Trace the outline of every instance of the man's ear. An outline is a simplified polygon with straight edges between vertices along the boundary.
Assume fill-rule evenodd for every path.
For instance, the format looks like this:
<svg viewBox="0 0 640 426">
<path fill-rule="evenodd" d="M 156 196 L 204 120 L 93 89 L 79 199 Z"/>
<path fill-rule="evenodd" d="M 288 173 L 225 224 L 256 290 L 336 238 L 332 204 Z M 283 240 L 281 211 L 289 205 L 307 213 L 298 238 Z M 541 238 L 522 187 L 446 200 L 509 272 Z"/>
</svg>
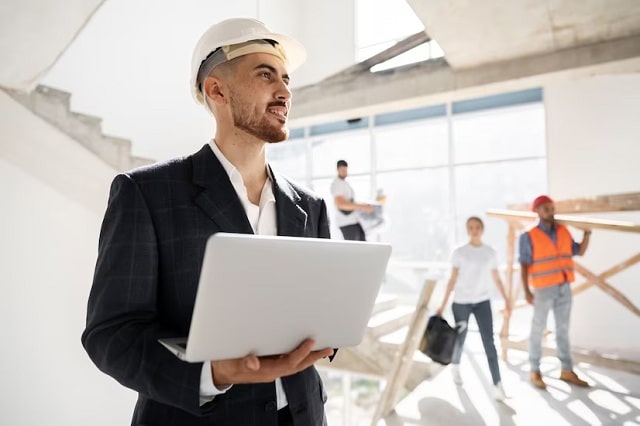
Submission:
<svg viewBox="0 0 640 426">
<path fill-rule="evenodd" d="M 205 80 L 203 84 L 203 90 L 207 97 L 211 99 L 214 103 L 223 104 L 227 102 L 226 90 L 223 86 L 223 82 L 216 77 L 208 76 Z"/>
</svg>

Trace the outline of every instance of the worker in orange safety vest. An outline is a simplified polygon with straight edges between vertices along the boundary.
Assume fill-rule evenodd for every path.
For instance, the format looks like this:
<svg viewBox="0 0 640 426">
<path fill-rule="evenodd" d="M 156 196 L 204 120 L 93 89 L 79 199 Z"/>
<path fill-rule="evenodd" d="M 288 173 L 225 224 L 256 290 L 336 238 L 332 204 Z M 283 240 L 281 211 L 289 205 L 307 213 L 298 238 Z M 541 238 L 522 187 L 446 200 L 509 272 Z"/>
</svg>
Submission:
<svg viewBox="0 0 640 426">
<path fill-rule="evenodd" d="M 569 338 L 569 327 L 572 299 L 570 283 L 574 281 L 573 255 L 583 255 L 588 247 L 591 230 L 584 230 L 582 242 L 578 243 L 574 241 L 568 229 L 554 220 L 555 206 L 553 200 L 544 194 L 533 200 L 532 209 L 538 214 L 539 220 L 538 224 L 522 234 L 519 241 L 519 257 L 522 281 L 527 302 L 533 305 L 533 316 L 529 341 L 530 378 L 533 385 L 541 389 L 547 388 L 540 372 L 540 361 L 542 354 L 542 336 L 546 327 L 549 311 L 553 310 L 556 328 L 556 351 L 561 364 L 560 379 L 582 387 L 589 387 L 588 383 L 578 377 L 574 371 Z"/>
</svg>

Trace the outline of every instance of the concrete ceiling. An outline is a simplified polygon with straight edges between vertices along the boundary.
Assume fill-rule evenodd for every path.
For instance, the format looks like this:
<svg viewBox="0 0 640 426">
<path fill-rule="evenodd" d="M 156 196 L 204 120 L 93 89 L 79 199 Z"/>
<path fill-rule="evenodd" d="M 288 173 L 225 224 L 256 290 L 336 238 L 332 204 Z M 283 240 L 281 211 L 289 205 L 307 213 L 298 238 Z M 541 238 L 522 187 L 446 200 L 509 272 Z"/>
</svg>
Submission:
<svg viewBox="0 0 640 426">
<path fill-rule="evenodd" d="M 456 0 L 440 1 L 406 0 L 424 25 L 427 36 L 437 41 L 445 53 L 444 59 L 433 60 L 377 73 L 370 72 L 367 66 L 354 66 L 317 84 L 294 90 L 296 106 L 291 117 L 294 125 L 298 126 L 321 122 L 354 118 L 364 115 L 468 97 L 483 96 L 501 92 L 543 86 L 553 81 L 582 78 L 598 74 L 640 72 L 640 0 L 548 0 L 488 1 Z"/>
<path fill-rule="evenodd" d="M 484 1 L 462 0 L 438 1 L 406 0 L 423 23 L 428 35 L 437 41 L 443 49 L 448 63 L 455 69 L 474 67 L 480 65 L 599 43 L 640 34 L 640 0 L 552 0 Z"/>
</svg>

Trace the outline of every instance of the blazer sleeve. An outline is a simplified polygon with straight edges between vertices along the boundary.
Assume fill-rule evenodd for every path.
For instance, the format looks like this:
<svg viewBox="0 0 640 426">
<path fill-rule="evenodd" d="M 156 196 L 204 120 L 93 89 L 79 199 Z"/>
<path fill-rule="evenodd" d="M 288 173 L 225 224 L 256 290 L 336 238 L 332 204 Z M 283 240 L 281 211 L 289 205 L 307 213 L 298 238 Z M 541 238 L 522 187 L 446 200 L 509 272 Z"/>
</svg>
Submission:
<svg viewBox="0 0 640 426">
<path fill-rule="evenodd" d="M 327 211 L 325 200 L 321 200 L 320 207 L 320 213 L 318 223 L 318 236 L 321 238 L 325 238 L 330 239 L 330 226 Z"/>
<path fill-rule="evenodd" d="M 159 273 L 158 256 L 158 243 L 155 230 L 148 207 L 138 185 L 127 175 L 119 175 L 113 180 L 107 208 L 100 233 L 98 255 L 92 288 L 89 296 L 86 328 L 82 335 L 82 344 L 92 360 L 100 370 L 114 378 L 125 386 L 159 402 L 180 408 L 196 415 L 210 414 L 215 405 L 214 401 L 199 407 L 199 388 L 202 363 L 190 363 L 182 362 L 158 343 L 157 338 L 172 336 L 172 331 L 164 326 L 157 305 Z"/>
</svg>

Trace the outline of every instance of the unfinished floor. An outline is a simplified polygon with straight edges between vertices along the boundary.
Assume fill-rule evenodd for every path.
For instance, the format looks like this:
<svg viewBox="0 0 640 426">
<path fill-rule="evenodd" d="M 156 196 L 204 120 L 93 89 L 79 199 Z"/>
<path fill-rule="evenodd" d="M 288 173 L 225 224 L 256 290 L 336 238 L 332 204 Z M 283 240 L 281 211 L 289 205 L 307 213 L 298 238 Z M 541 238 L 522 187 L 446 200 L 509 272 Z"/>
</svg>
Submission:
<svg viewBox="0 0 640 426">
<path fill-rule="evenodd" d="M 539 391 L 529 384 L 529 368 L 525 352 L 509 351 L 509 363 L 500 363 L 505 392 L 509 398 L 503 402 L 493 401 L 491 394 L 492 386 L 486 360 L 478 332 L 470 329 L 461 363 L 461 372 L 464 382 L 462 386 L 457 386 L 453 383 L 450 367 L 443 368 L 433 379 L 424 382 L 398 404 L 394 413 L 379 422 L 376 426 L 444 425 L 448 426 L 469 425 L 539 425 L 549 426 L 570 425 L 640 425 L 640 376 L 633 374 L 580 364 L 574 369 L 593 385 L 587 389 L 577 388 L 555 378 L 559 375 L 559 363 L 554 357 L 543 358 L 541 368 L 548 386 L 547 391 Z M 344 409 L 342 396 L 330 396 L 327 406 L 328 421 L 330 426 L 341 426 L 370 425 L 375 402 L 373 397 L 369 406 Z"/>
</svg>

